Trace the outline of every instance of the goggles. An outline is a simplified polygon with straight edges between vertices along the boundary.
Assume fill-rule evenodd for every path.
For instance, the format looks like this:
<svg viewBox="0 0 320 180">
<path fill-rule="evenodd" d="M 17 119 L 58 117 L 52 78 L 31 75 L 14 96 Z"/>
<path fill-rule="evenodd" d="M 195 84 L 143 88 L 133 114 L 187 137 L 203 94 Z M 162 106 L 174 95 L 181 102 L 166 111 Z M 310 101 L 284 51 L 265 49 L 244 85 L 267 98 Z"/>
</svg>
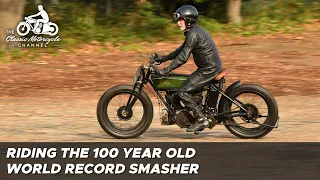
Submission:
<svg viewBox="0 0 320 180">
<path fill-rule="evenodd" d="M 180 19 L 181 15 L 179 12 L 175 12 L 174 14 L 173 12 L 173 19 L 176 20 Z"/>
</svg>

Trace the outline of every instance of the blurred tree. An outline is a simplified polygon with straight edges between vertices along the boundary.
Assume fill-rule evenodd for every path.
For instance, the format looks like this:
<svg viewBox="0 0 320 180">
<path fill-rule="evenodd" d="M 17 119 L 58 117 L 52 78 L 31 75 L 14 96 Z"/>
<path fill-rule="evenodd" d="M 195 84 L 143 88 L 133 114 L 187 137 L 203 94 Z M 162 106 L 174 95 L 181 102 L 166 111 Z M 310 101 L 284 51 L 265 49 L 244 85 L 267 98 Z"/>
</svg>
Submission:
<svg viewBox="0 0 320 180">
<path fill-rule="evenodd" d="M 106 15 L 110 15 L 112 12 L 112 4 L 111 0 L 106 0 Z"/>
<path fill-rule="evenodd" d="M 25 1 L 23 0 L 0 0 L 0 42 L 2 45 L 5 41 L 5 30 L 13 29 L 15 30 L 18 23 L 18 22 L 22 20 L 22 16 L 24 11 Z"/>
<path fill-rule="evenodd" d="M 42 0 L 35 0 L 35 4 L 37 5 L 42 4 Z"/>
<path fill-rule="evenodd" d="M 52 0 L 51 2 L 54 4 L 59 4 L 60 3 L 59 0 Z"/>
<path fill-rule="evenodd" d="M 54 4 L 55 5 L 60 4 L 60 1 L 58 0 L 33 0 L 34 4 L 36 5 L 40 5 L 40 4 L 45 6 L 50 4 Z M 29 4 L 27 3 L 31 1 L 30 0 L 26 0 L 27 4 Z"/>
<path fill-rule="evenodd" d="M 241 21 L 241 0 L 228 0 L 228 8 L 227 12 L 228 20 L 229 23 L 240 23 Z"/>
<path fill-rule="evenodd" d="M 240 0 L 228 0 L 227 3 L 226 11 L 225 10 L 221 10 L 221 8 L 225 8 L 225 0 L 192 0 L 194 1 L 186 0 L 177 0 L 173 2 L 171 1 L 170 0 L 170 5 L 168 4 L 169 2 L 163 1 L 166 7 L 168 7 L 172 12 L 178 6 L 187 4 L 194 5 L 197 7 L 200 7 L 199 11 L 204 11 L 206 15 L 210 14 L 214 16 L 217 16 L 222 19 L 221 15 L 217 15 L 222 12 L 226 12 L 226 14 L 229 23 L 237 23 L 241 22 L 241 5 L 242 1 Z M 213 12 L 211 11 L 217 11 L 217 13 Z M 201 5 L 205 5 L 206 6 L 201 6 Z M 211 8 L 215 7 L 214 8 L 214 9 Z"/>
</svg>

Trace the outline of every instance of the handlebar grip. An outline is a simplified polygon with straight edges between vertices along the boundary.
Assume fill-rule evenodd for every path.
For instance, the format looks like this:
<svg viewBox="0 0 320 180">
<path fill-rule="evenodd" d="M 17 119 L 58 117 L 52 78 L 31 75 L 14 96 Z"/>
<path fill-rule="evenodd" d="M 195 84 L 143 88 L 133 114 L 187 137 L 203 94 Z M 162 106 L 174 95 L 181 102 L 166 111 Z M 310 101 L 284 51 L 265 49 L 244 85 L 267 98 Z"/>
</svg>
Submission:
<svg viewBox="0 0 320 180">
<path fill-rule="evenodd" d="M 159 55 L 156 53 L 152 53 L 153 58 L 157 58 Z"/>
<path fill-rule="evenodd" d="M 158 57 L 159 56 L 155 53 L 152 53 L 151 56 L 150 60 L 150 64 L 152 64 L 156 61 L 154 59 Z"/>
</svg>

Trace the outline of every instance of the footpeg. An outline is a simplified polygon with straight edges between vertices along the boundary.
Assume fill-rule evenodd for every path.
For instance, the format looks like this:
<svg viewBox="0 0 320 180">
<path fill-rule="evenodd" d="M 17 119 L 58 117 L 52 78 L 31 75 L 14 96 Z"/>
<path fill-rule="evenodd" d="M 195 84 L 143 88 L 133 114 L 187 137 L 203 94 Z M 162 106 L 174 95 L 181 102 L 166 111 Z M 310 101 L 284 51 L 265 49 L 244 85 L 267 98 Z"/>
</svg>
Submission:
<svg viewBox="0 0 320 180">
<path fill-rule="evenodd" d="M 186 132 L 192 132 L 196 135 L 198 135 L 200 132 L 201 131 L 205 130 L 203 129 L 198 130 L 194 131 L 189 129 L 186 129 Z"/>
<path fill-rule="evenodd" d="M 200 130 L 194 131 L 191 129 L 186 129 L 186 132 L 192 132 L 196 135 L 198 135 L 200 131 L 202 131 L 204 129 Z"/>
</svg>

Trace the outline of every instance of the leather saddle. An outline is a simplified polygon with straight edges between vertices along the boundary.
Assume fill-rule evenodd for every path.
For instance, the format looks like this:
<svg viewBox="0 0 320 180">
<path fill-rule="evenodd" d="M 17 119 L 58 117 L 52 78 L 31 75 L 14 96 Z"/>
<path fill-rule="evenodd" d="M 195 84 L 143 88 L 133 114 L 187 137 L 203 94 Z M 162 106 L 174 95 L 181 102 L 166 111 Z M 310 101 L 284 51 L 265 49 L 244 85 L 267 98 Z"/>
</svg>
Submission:
<svg viewBox="0 0 320 180">
<path fill-rule="evenodd" d="M 229 69 L 226 69 L 224 70 L 215 77 L 215 80 L 221 80 L 221 78 L 222 78 L 228 74 L 229 73 Z"/>
</svg>

